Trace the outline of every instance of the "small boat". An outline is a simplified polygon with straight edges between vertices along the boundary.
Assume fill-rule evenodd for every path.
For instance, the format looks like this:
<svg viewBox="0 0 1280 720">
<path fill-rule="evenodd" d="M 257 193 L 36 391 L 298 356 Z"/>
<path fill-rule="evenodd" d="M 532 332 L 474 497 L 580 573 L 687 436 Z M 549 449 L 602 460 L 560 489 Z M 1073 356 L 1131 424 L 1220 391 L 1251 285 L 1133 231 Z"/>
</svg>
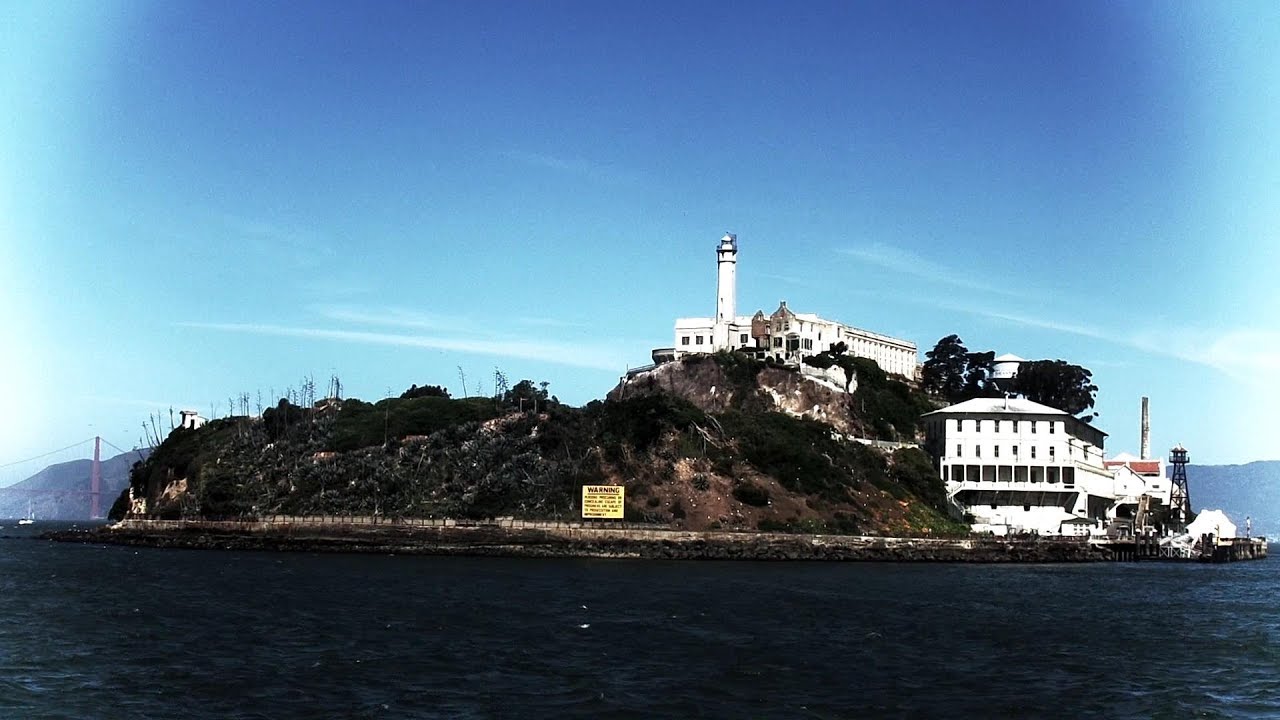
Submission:
<svg viewBox="0 0 1280 720">
<path fill-rule="evenodd" d="M 33 509 L 29 500 L 28 507 L 28 511 L 27 516 L 18 520 L 18 525 L 30 525 L 35 522 L 34 518 Z"/>
</svg>

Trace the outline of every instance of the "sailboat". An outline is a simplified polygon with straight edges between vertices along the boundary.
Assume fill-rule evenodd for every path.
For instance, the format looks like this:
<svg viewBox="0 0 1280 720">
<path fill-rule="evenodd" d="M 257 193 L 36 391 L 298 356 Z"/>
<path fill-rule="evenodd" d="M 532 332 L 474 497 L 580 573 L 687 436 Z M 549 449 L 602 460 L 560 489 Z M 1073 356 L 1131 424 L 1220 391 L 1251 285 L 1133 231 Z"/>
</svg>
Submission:
<svg viewBox="0 0 1280 720">
<path fill-rule="evenodd" d="M 31 502 L 29 499 L 28 506 L 28 513 L 25 517 L 18 520 L 18 525 L 29 525 L 34 523 L 34 515 Z"/>
</svg>

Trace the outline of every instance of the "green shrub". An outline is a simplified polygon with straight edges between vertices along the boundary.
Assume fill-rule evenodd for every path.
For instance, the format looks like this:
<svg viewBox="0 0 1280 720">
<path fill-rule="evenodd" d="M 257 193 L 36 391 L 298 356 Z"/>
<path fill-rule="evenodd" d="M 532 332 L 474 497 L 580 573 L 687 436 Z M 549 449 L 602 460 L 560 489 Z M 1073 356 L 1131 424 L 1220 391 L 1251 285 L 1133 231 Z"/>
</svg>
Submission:
<svg viewBox="0 0 1280 720">
<path fill-rule="evenodd" d="M 762 362 L 742 353 L 730 351 L 719 351 L 712 356 L 713 360 L 721 369 L 733 390 L 742 390 L 753 391 L 758 388 L 757 377 L 759 373 L 766 365 Z"/>
<path fill-rule="evenodd" d="M 803 359 L 803 363 L 812 367 L 825 370 L 836 364 L 835 359 L 825 352 L 815 355 L 807 356 Z"/>
<path fill-rule="evenodd" d="M 268 437 L 274 440 L 282 438 L 289 434 L 292 429 L 300 425 L 311 417 L 310 411 L 291 403 L 286 398 L 281 398 L 276 407 L 266 409 L 262 414 L 263 425 Z"/>
<path fill-rule="evenodd" d="M 947 509 L 945 484 L 927 455 L 919 448 L 903 448 L 894 452 L 891 476 L 895 483 L 931 507 L 945 513 Z"/>
<path fill-rule="evenodd" d="M 742 457 L 762 472 L 777 479 L 783 487 L 793 492 L 821 494 L 843 499 L 853 479 L 848 469 L 840 467 L 832 461 L 847 454 L 832 437 L 830 427 L 814 420 L 792 417 L 781 413 L 771 412 L 749 415 L 726 413 L 721 419 L 722 426 L 735 440 Z"/>
<path fill-rule="evenodd" d="M 450 394 L 444 387 L 433 385 L 425 385 L 421 387 L 414 384 L 400 396 L 400 399 L 412 399 L 422 397 L 438 397 L 449 398 Z"/>
<path fill-rule="evenodd" d="M 756 507 L 763 507 L 769 505 L 770 497 L 768 490 L 753 482 L 745 481 L 737 484 L 733 489 L 732 493 L 733 497 L 744 504 Z"/>
<path fill-rule="evenodd" d="M 705 413 L 683 399 L 664 394 L 654 394 L 604 404 L 601 420 L 601 443 L 612 456 L 616 457 L 622 446 L 627 445 L 637 450 L 646 450 L 653 446 L 664 432 L 673 429 L 684 431 L 693 424 L 703 424 L 707 422 Z"/>
<path fill-rule="evenodd" d="M 921 415 L 933 409 L 926 395 L 913 389 L 904 382 L 888 377 L 875 361 L 862 357 L 840 356 L 841 366 L 857 375 L 857 387 L 850 399 L 850 407 L 854 415 L 862 420 L 865 426 L 869 426 L 878 438 L 889 440 L 910 440 L 914 438 L 918 429 Z"/>
<path fill-rule="evenodd" d="M 423 436 L 467 423 L 487 420 L 497 416 L 498 412 L 492 400 L 484 398 L 452 399 L 436 395 L 425 395 L 406 399 L 384 399 L 375 404 L 349 400 L 344 402 L 329 433 L 326 449 L 339 452 L 380 445 L 409 436 Z"/>
</svg>

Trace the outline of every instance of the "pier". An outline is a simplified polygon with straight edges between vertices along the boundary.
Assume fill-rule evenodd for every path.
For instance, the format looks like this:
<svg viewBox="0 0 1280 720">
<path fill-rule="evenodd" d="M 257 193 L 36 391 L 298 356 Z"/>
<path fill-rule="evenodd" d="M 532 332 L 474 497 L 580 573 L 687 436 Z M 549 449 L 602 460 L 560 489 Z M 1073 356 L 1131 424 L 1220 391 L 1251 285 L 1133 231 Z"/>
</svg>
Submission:
<svg viewBox="0 0 1280 720">
<path fill-rule="evenodd" d="M 1112 538 L 1106 537 L 1092 538 L 1089 543 L 1102 551 L 1110 560 L 1119 562 L 1158 561 L 1206 562 L 1219 563 L 1266 559 L 1268 552 L 1268 545 L 1265 537 L 1238 538 L 1217 538 L 1207 535 L 1192 545 L 1184 546 L 1160 542 L 1160 537 L 1146 536 Z"/>
</svg>

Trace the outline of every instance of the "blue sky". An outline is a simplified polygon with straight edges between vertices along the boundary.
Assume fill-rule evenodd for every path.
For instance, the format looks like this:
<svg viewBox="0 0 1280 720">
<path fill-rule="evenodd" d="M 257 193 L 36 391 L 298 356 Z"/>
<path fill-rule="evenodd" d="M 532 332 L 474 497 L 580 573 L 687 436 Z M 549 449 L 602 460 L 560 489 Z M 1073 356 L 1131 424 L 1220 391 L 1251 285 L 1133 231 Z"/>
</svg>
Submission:
<svg viewBox="0 0 1280 720">
<path fill-rule="evenodd" d="M 1195 461 L 1221 463 L 1280 458 L 1273 408 L 1280 402 L 1280 241 L 1280 10 L 1272 3 L 595 3 L 19 3 L 0 8 L 0 316 L 9 337 L 0 364 L 9 411 L 0 420 L 0 465 L 100 434 L 124 448 L 138 443 L 148 412 L 185 407 L 221 414 L 239 392 L 270 397 L 312 375 L 321 387 L 336 373 L 349 394 L 372 400 L 429 382 L 491 392 L 495 366 L 514 379 L 546 380 L 562 400 L 578 404 L 603 396 L 625 370 L 670 341 L 673 318 L 713 312 L 715 240 L 727 230 L 740 236 L 739 310 L 789 306 L 916 341 L 923 355 L 942 336 L 957 332 L 971 348 L 1069 360 L 1093 369 L 1109 451 L 1136 450 L 1139 396 L 1151 396 L 1155 449 L 1186 443 Z"/>
</svg>

